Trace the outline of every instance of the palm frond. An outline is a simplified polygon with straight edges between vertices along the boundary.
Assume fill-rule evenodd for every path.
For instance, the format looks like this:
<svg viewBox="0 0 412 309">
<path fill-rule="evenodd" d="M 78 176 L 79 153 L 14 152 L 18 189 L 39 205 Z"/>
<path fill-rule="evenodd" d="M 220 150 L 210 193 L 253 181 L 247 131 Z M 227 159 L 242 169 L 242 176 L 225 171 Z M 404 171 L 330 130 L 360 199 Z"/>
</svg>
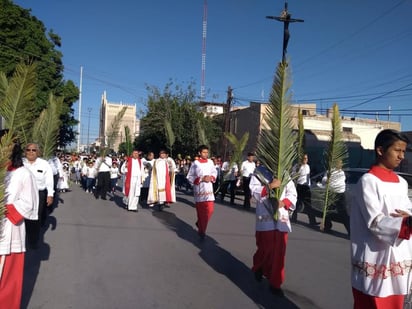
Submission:
<svg viewBox="0 0 412 309">
<path fill-rule="evenodd" d="M 301 110 L 299 107 L 298 112 L 298 125 L 297 144 L 297 159 L 299 163 L 302 162 L 305 151 L 304 152 L 305 147 L 304 142 L 304 132 L 303 115 Z"/>
<path fill-rule="evenodd" d="M 6 80 L 4 73 L 1 73 L 0 84 L 0 97 L 2 98 L 0 106 L 0 114 L 5 120 L 5 128 L 13 128 L 13 135 L 18 138 L 22 144 L 26 144 L 28 141 L 28 133 L 32 126 L 34 120 L 32 114 L 35 96 L 35 88 L 37 79 L 35 70 L 36 70 L 35 64 L 26 65 L 22 64 L 19 64 L 10 80 Z"/>
<path fill-rule="evenodd" d="M 128 156 L 130 156 L 132 152 L 132 138 L 130 132 L 130 128 L 127 126 L 124 127 L 125 132 L 125 136 L 126 154 Z"/>
<path fill-rule="evenodd" d="M 167 119 L 164 120 L 166 137 L 169 149 L 172 157 L 172 153 L 174 142 L 175 144 L 175 136 L 174 132 L 172 128 L 171 122 Z"/>
<path fill-rule="evenodd" d="M 13 133 L 14 132 L 10 131 L 1 137 L 0 142 L 0 199 L 0 231 L 2 228 L 2 224 L 3 220 L 2 219 L 5 213 L 5 179 L 7 171 L 6 167 L 11 155 L 12 150 L 13 146 Z"/>
<path fill-rule="evenodd" d="M 230 132 L 226 132 L 225 135 L 226 139 L 231 143 L 233 147 L 233 151 L 230 163 L 230 167 L 234 163 L 236 163 L 239 169 L 241 165 L 242 155 L 244 150 L 247 144 L 249 137 L 249 132 L 244 133 L 244 135 L 238 140 L 236 136 Z"/>
<path fill-rule="evenodd" d="M 115 140 L 119 133 L 121 121 L 127 109 L 127 106 L 124 106 L 118 113 L 114 118 L 110 125 L 109 129 L 107 133 L 107 143 L 106 143 L 101 151 L 101 155 L 104 156 L 107 154 L 108 150 L 112 148 L 114 144 Z"/>
<path fill-rule="evenodd" d="M 198 119 L 196 124 L 197 126 L 197 130 L 198 134 L 199 144 L 204 145 L 208 145 L 208 139 L 207 139 L 205 131 L 203 126 L 200 120 L 201 119 Z"/>
<path fill-rule="evenodd" d="M 342 132 L 341 121 L 338 105 L 334 103 L 333 110 L 333 115 L 331 121 L 332 127 L 330 139 L 328 147 L 326 153 L 326 168 L 327 180 L 325 186 L 325 195 L 321 228 L 323 231 L 326 215 L 329 210 L 330 206 L 334 204 L 336 200 L 336 193 L 332 190 L 330 185 L 331 175 L 334 169 L 339 168 L 343 166 L 348 155 L 346 146 L 343 140 L 343 136 Z"/>
<path fill-rule="evenodd" d="M 38 144 L 42 150 L 42 156 L 46 159 L 52 157 L 55 150 L 57 146 L 58 141 L 58 137 L 61 124 L 60 115 L 61 117 L 63 106 L 63 97 L 57 97 L 50 93 L 49 95 L 49 99 L 47 108 L 42 111 L 39 117 L 36 121 L 33 126 L 32 141 Z"/>
<path fill-rule="evenodd" d="M 290 172 L 297 155 L 294 142 L 296 139 L 293 132 L 292 111 L 290 104 L 291 99 L 289 73 L 288 62 L 284 61 L 278 65 L 273 83 L 266 114 L 264 118 L 264 125 L 260 133 L 257 144 L 257 149 L 256 153 L 258 158 L 267 169 L 271 172 L 273 176 L 277 178 L 281 181 L 281 186 L 273 191 L 274 198 L 279 199 L 284 188 L 290 180 Z"/>
</svg>

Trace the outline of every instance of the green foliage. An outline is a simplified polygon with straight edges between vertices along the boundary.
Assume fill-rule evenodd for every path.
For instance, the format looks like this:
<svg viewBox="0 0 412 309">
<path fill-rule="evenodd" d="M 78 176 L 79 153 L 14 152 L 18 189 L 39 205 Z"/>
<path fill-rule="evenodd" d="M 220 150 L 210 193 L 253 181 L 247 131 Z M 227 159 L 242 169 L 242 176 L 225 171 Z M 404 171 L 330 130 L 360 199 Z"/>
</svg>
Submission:
<svg viewBox="0 0 412 309">
<path fill-rule="evenodd" d="M 232 166 L 234 162 L 235 163 L 236 163 L 239 169 L 240 169 L 242 161 L 242 155 L 245 148 L 247 144 L 249 137 L 249 132 L 244 133 L 244 135 L 238 140 L 236 136 L 230 132 L 226 132 L 224 135 L 227 140 L 231 143 L 233 147 L 233 151 L 231 155 L 232 157 L 231 156 L 230 166 Z"/>
<path fill-rule="evenodd" d="M 273 175 L 281 181 L 281 186 L 274 191 L 274 197 L 279 199 L 282 191 L 286 185 L 290 180 L 290 173 L 293 163 L 296 159 L 297 153 L 295 147 L 295 143 L 291 142 L 297 140 L 293 133 L 293 126 L 292 122 L 290 100 L 291 102 L 289 73 L 288 62 L 280 62 L 277 68 L 269 100 L 269 104 L 267 108 L 267 112 L 264 118 L 266 125 L 261 132 L 258 140 L 256 153 L 258 158 L 262 163 L 266 167 L 271 171 Z"/>
<path fill-rule="evenodd" d="M 197 108 L 196 97 L 193 83 L 188 85 L 186 89 L 179 85 L 175 85 L 171 81 L 161 90 L 154 86 L 146 88 L 149 94 L 147 104 L 147 112 L 141 119 L 141 133 L 134 143 L 136 147 L 145 152 L 152 151 L 157 154 L 160 149 L 171 149 L 173 146 L 173 152 L 191 156 L 197 152 L 197 145 L 201 144 L 203 137 L 203 129 L 205 139 L 210 141 L 211 145 L 217 141 L 222 132 L 217 123 L 212 119 L 205 117 Z M 164 123 L 166 119 L 168 124 Z"/>
<path fill-rule="evenodd" d="M 118 113 L 110 124 L 110 126 L 107 132 L 107 141 L 104 142 L 100 150 L 101 154 L 103 157 L 107 154 L 110 149 L 113 149 L 113 147 L 115 140 L 118 135 L 119 134 L 121 121 L 127 109 L 127 106 L 124 106 Z"/>
<path fill-rule="evenodd" d="M 6 75 L 2 72 L 0 72 L 0 115 L 5 119 L 5 127 L 13 130 L 15 137 L 19 139 L 22 144 L 27 144 L 34 120 L 32 113 L 35 96 L 36 74 L 35 70 L 36 66 L 33 64 L 29 65 L 19 64 L 10 80 L 7 80 Z"/>
<path fill-rule="evenodd" d="M 4 72 L 0 72 L 0 116 L 4 117 L 5 125 L 8 131 L 0 140 L 0 219 L 4 216 L 5 207 L 4 206 L 5 189 L 4 185 L 5 181 L 7 163 L 10 158 L 12 149 L 15 139 L 17 139 L 24 144 L 33 120 L 30 114 L 33 101 L 36 78 L 35 69 L 34 65 L 27 66 L 20 64 L 16 69 L 12 77 L 8 80 Z M 0 229 L 1 225 L 2 220 L 0 220 Z"/>
<path fill-rule="evenodd" d="M 42 151 L 42 156 L 46 159 L 52 157 L 56 149 L 58 143 L 58 139 L 59 131 L 61 124 L 60 116 L 62 112 L 63 102 L 63 98 L 59 98 L 54 96 L 55 95 L 50 94 L 49 99 L 49 104 L 47 108 L 42 111 L 39 117 L 34 124 L 33 128 L 31 141 L 39 144 L 40 148 Z"/>
<path fill-rule="evenodd" d="M 331 188 L 330 183 L 331 175 L 334 169 L 339 169 L 343 166 L 348 155 L 346 146 L 343 140 L 342 132 L 341 121 L 338 105 L 334 103 L 333 110 L 333 116 L 331 120 L 332 128 L 330 139 L 326 153 L 326 168 L 327 180 L 325 186 L 325 195 L 321 228 L 323 231 L 326 215 L 331 205 L 333 205 L 336 200 L 336 196 L 335 192 Z"/>
<path fill-rule="evenodd" d="M 35 87 L 35 95 L 31 117 L 38 118 L 41 112 L 48 106 L 49 94 L 52 93 L 59 97 L 65 97 L 61 117 L 62 125 L 59 134 L 59 145 L 63 147 L 75 140 L 75 132 L 72 130 L 76 122 L 73 116 L 72 104 L 78 99 L 79 91 L 72 81 L 63 81 L 63 72 L 62 53 L 55 48 L 61 47 L 61 40 L 59 36 L 52 31 L 46 32 L 46 28 L 42 22 L 34 16 L 32 16 L 30 10 L 24 9 L 10 1 L 6 0 L 0 0 L 0 71 L 4 72 L 7 78 L 12 77 L 18 64 L 22 62 L 29 63 L 36 62 L 37 81 Z"/>
<path fill-rule="evenodd" d="M 133 148 L 132 140 L 130 132 L 130 128 L 127 126 L 124 127 L 125 133 L 125 142 L 120 144 L 119 147 L 119 151 L 120 153 L 124 153 L 128 156 L 130 156 L 132 154 Z"/>
<path fill-rule="evenodd" d="M 170 150 L 170 154 L 172 157 L 173 153 L 173 146 L 175 142 L 175 136 L 172 127 L 171 122 L 167 119 L 165 119 L 164 124 L 165 128 L 166 138 L 169 150 Z"/>
</svg>

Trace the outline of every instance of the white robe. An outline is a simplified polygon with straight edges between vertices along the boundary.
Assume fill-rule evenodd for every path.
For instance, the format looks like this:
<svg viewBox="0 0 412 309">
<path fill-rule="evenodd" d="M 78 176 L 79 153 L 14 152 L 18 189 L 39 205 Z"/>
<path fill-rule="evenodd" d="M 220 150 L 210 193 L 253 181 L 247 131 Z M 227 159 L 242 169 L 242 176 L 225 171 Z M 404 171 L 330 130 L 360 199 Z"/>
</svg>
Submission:
<svg viewBox="0 0 412 309">
<path fill-rule="evenodd" d="M 403 218 L 390 216 L 396 209 L 411 210 L 412 204 L 408 197 L 408 186 L 406 180 L 399 177 L 400 183 L 383 181 L 371 173 L 365 173 L 356 186 L 352 203 L 350 220 L 351 233 L 352 287 L 368 295 L 382 297 L 393 295 L 408 294 L 408 281 L 412 278 L 410 273 L 412 264 L 412 239 L 408 240 L 398 238 Z"/>
<path fill-rule="evenodd" d="M 171 158 L 167 158 L 163 159 L 159 158 L 155 160 L 152 171 L 147 202 L 149 204 L 169 202 L 176 202 L 175 184 L 174 183 L 175 175 L 174 173 L 176 166 L 174 162 Z M 166 194 L 166 177 L 170 177 L 170 189 L 171 201 L 167 201 Z"/>
<path fill-rule="evenodd" d="M 283 207 L 277 209 L 278 215 L 278 219 L 279 220 L 275 221 L 272 216 L 267 209 L 264 204 L 268 197 L 269 196 L 262 196 L 262 191 L 264 187 L 256 177 L 252 175 L 249 187 L 250 187 L 253 198 L 256 200 L 256 231 L 263 231 L 278 230 L 282 232 L 291 232 L 291 226 L 289 216 L 289 211 Z M 290 208 L 291 210 L 295 209 L 297 198 L 297 193 L 296 188 L 293 181 L 289 181 L 286 185 L 280 197 L 280 200 L 288 199 L 292 204 Z"/>
<path fill-rule="evenodd" d="M 192 185 L 193 183 L 194 196 L 195 202 L 213 201 L 215 200 L 213 188 L 213 182 L 198 182 L 204 176 L 212 176 L 215 180 L 217 177 L 217 171 L 213 162 L 209 158 L 206 162 L 202 163 L 196 160 L 191 166 L 188 173 L 187 178 Z"/>
<path fill-rule="evenodd" d="M 127 202 L 128 210 L 137 210 L 140 195 L 141 191 L 142 181 L 142 166 L 137 159 L 132 159 L 132 166 L 127 166 L 127 170 L 126 173 L 131 173 L 130 180 L 130 185 L 129 194 L 127 198 Z"/>
<path fill-rule="evenodd" d="M 36 220 L 38 219 L 38 189 L 34 175 L 25 167 L 21 167 L 13 171 L 7 172 L 5 180 L 6 195 L 5 200 L 5 204 L 13 204 L 15 208 L 25 219 Z M 15 226 L 6 216 L 4 216 L 0 233 L 0 255 L 6 255 L 13 253 L 25 252 L 25 236 L 26 234 L 24 220 Z"/>
</svg>

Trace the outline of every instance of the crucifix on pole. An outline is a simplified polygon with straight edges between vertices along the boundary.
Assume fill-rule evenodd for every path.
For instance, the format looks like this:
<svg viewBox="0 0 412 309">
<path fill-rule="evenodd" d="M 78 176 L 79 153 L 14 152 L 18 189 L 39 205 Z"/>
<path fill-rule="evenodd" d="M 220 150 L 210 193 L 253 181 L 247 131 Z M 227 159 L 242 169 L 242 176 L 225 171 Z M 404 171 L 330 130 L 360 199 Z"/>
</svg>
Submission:
<svg viewBox="0 0 412 309">
<path fill-rule="evenodd" d="M 286 60 L 287 47 L 290 36 L 289 29 L 289 23 L 298 22 L 304 22 L 304 20 L 302 19 L 297 19 L 291 18 L 291 14 L 288 11 L 288 4 L 289 3 L 285 2 L 285 6 L 283 11 L 281 12 L 280 16 L 266 16 L 266 18 L 270 19 L 274 19 L 278 21 L 284 22 L 283 48 L 282 59 L 283 64 Z"/>
</svg>

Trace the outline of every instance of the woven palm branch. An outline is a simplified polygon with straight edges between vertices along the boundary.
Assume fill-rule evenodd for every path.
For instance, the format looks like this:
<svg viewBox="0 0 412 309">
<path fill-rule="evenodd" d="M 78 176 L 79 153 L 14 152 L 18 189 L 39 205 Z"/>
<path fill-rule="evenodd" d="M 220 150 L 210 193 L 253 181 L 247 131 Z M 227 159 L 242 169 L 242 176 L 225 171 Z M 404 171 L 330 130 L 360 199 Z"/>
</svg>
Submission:
<svg viewBox="0 0 412 309">
<path fill-rule="evenodd" d="M 130 132 L 130 128 L 127 126 L 124 127 L 125 135 L 125 139 L 126 151 L 126 155 L 129 156 L 131 155 L 133 149 L 132 144 L 132 138 Z"/>
<path fill-rule="evenodd" d="M 0 231 L 2 227 L 2 221 L 1 219 L 3 218 L 5 211 L 5 178 L 7 171 L 6 167 L 8 162 L 9 162 L 13 146 L 12 132 L 10 131 L 1 137 L 0 142 L 0 167 L 1 165 L 0 172 Z"/>
<path fill-rule="evenodd" d="M 297 157 L 296 146 L 294 142 L 296 139 L 293 132 L 292 111 L 290 104 L 291 100 L 290 88 L 291 84 L 289 77 L 288 61 L 280 62 L 277 68 L 270 95 L 263 126 L 258 139 L 256 153 L 258 158 L 267 169 L 271 172 L 273 176 L 281 181 L 280 187 L 271 191 L 270 196 L 279 200 L 280 196 L 286 185 L 290 180 L 290 172 L 294 162 Z"/>
<path fill-rule="evenodd" d="M 14 143 L 14 138 L 18 138 L 22 144 L 27 143 L 27 132 L 32 123 L 32 113 L 31 113 L 35 95 L 36 76 L 35 71 L 35 65 L 29 65 L 19 64 L 16 69 L 12 77 L 8 81 L 4 72 L 0 72 L 0 115 L 4 120 L 4 126 L 9 130 L 0 140 L 0 218 L 4 217 L 5 205 L 5 189 L 4 185 L 5 181 L 7 163 L 10 159 L 11 154 Z M 0 220 L 0 228 L 2 220 Z"/>
<path fill-rule="evenodd" d="M 298 112 L 298 126 L 297 145 L 297 158 L 299 163 L 303 161 L 303 157 L 305 153 L 304 148 L 305 150 L 304 139 L 304 132 L 303 115 L 301 110 L 299 107 Z"/>
<path fill-rule="evenodd" d="M 196 125 L 197 125 L 197 129 L 199 142 L 200 145 L 207 145 L 209 144 L 206 135 L 205 131 L 200 119 L 198 119 Z"/>
<path fill-rule="evenodd" d="M 27 65 L 19 64 L 10 80 L 8 81 L 4 73 L 0 71 L 0 115 L 5 119 L 5 128 L 12 129 L 12 133 L 14 137 L 18 138 L 23 145 L 28 143 L 29 133 L 30 132 L 34 121 L 32 112 L 35 98 L 35 90 L 37 78 L 35 73 L 36 67 L 34 64 Z"/>
<path fill-rule="evenodd" d="M 63 103 L 63 97 L 57 97 L 52 94 L 50 94 L 47 108 L 42 111 L 39 117 L 34 124 L 33 127 L 32 137 L 31 140 L 39 145 L 42 150 L 42 157 L 48 159 L 52 157 L 57 146 L 58 139 L 61 122 L 60 117 L 62 113 Z"/>
<path fill-rule="evenodd" d="M 322 230 L 324 230 L 324 226 L 326 215 L 330 208 L 330 206 L 334 204 L 336 200 L 336 193 L 331 189 L 330 182 L 332 171 L 343 166 L 348 155 L 346 146 L 343 140 L 341 121 L 338 105 L 334 103 L 333 110 L 333 114 L 331 122 L 332 128 L 329 144 L 326 153 L 326 170 L 327 180 L 325 184 L 325 194 L 323 210 L 322 222 L 320 228 Z"/>
<path fill-rule="evenodd" d="M 242 157 L 243 152 L 246 146 L 249 139 L 249 132 L 244 133 L 244 135 L 238 140 L 236 136 L 229 132 L 225 132 L 225 136 L 230 143 L 231 143 L 233 147 L 232 158 L 231 156 L 230 166 L 233 166 L 234 163 L 236 163 L 239 169 L 241 167 Z"/>
<path fill-rule="evenodd" d="M 164 120 L 165 124 L 165 130 L 167 142 L 168 146 L 170 150 L 170 154 L 172 157 L 173 144 L 174 146 L 175 140 L 175 136 L 174 132 L 172 128 L 171 122 L 167 119 Z"/>
<path fill-rule="evenodd" d="M 101 150 L 101 156 L 105 157 L 110 149 L 113 147 L 115 140 L 119 133 L 121 121 L 127 109 L 127 106 L 124 106 L 118 113 L 113 120 L 110 125 L 110 127 L 107 134 L 107 142 Z"/>
</svg>

